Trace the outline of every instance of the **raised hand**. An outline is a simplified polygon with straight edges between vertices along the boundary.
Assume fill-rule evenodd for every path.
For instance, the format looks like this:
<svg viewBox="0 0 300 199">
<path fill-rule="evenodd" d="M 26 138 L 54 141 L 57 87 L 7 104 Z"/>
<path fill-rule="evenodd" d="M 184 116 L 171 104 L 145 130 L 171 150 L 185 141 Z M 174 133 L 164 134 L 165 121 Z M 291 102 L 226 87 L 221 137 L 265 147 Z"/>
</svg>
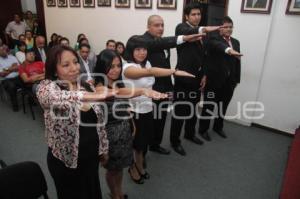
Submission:
<svg viewBox="0 0 300 199">
<path fill-rule="evenodd" d="M 229 49 L 228 54 L 232 56 L 234 56 L 240 59 L 241 55 L 242 56 L 244 55 L 240 53 L 239 52 L 234 50 L 235 49 Z"/>
<path fill-rule="evenodd" d="M 153 99 L 155 99 L 155 100 L 168 98 L 168 95 L 163 93 L 161 93 L 151 89 L 145 89 L 143 93 L 143 95 L 144 95 Z"/>
<path fill-rule="evenodd" d="M 180 70 L 176 70 L 174 73 L 175 76 L 190 77 L 196 78 L 194 77 L 196 76 L 192 74 L 185 71 Z"/>
<path fill-rule="evenodd" d="M 112 89 L 104 89 L 100 91 L 96 91 L 97 94 L 99 94 L 98 97 L 99 100 L 104 100 L 108 98 L 116 96 L 118 93 L 119 92 Z"/>
</svg>

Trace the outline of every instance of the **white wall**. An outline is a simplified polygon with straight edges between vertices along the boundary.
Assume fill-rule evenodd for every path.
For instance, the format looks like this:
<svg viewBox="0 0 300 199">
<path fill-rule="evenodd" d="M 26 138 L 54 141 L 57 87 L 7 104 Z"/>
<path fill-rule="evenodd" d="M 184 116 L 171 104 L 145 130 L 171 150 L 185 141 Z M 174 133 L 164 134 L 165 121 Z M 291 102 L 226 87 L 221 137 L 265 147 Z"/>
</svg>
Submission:
<svg viewBox="0 0 300 199">
<path fill-rule="evenodd" d="M 21 0 L 22 7 L 22 11 L 25 12 L 29 10 L 30 11 L 35 14 L 36 14 L 36 7 L 35 0 Z"/>
<path fill-rule="evenodd" d="M 169 36 L 174 35 L 176 25 L 181 22 L 183 6 L 183 1 L 178 1 L 177 10 L 158 10 L 156 5 L 157 1 L 153 1 L 152 9 L 134 9 L 134 0 L 131 0 L 131 8 L 114 8 L 114 0 L 112 0 L 112 7 L 102 7 L 88 8 L 70 8 L 47 7 L 44 2 L 47 35 L 48 39 L 52 33 L 55 32 L 69 38 L 72 45 L 74 45 L 76 41 L 78 33 L 85 33 L 88 37 L 94 51 L 98 53 L 105 48 L 105 44 L 108 39 L 114 39 L 118 41 L 122 41 L 125 45 L 130 36 L 140 34 L 142 34 L 146 31 L 147 17 L 153 14 L 158 14 L 163 17 L 165 24 L 165 36 Z M 174 49 L 172 52 L 172 63 L 176 64 L 176 56 Z"/>
<path fill-rule="evenodd" d="M 232 114 L 236 112 L 236 103 L 239 101 L 243 103 L 251 100 L 261 102 L 265 105 L 264 117 L 259 120 L 254 120 L 243 118 L 238 121 L 248 124 L 252 122 L 293 134 L 294 130 L 300 125 L 300 81 L 299 42 L 298 38 L 300 34 L 300 16 L 296 16 L 284 15 L 288 0 L 274 0 L 271 15 L 240 13 L 240 2 L 231 0 L 229 4 L 229 14 L 233 19 L 235 23 L 235 36 L 241 41 L 241 50 L 244 55 L 242 59 L 242 82 L 237 88 L 228 112 Z"/>
<path fill-rule="evenodd" d="M 288 0 L 273 0 L 271 15 L 240 13 L 241 1 L 230 0 L 228 14 L 234 21 L 234 36 L 240 40 L 241 44 L 241 50 L 244 55 L 242 59 L 242 78 L 241 83 L 237 88 L 234 96 L 228 111 L 228 115 L 236 115 L 238 108 L 238 102 L 244 104 L 249 101 L 261 101 L 265 106 L 264 118 L 259 120 L 254 120 L 244 117 L 234 120 L 240 123 L 249 125 L 253 122 L 293 134 L 295 128 L 300 124 L 300 63 L 297 56 L 299 53 L 299 44 L 300 26 L 300 16 L 291 16 L 285 15 L 285 9 Z M 177 10 L 157 10 L 156 5 L 157 1 L 153 0 L 153 8 L 149 10 L 134 9 L 134 1 L 131 0 L 131 9 L 114 8 L 114 0 L 112 0 L 112 8 L 106 8 L 99 7 L 93 8 L 67 8 L 50 7 L 45 6 L 46 27 L 48 39 L 52 33 L 55 32 L 68 37 L 73 45 L 74 45 L 78 33 L 86 33 L 96 53 L 105 48 L 105 42 L 111 38 L 125 42 L 131 35 L 144 33 L 146 29 L 146 25 L 147 17 L 152 14 L 159 14 L 165 19 L 165 36 L 174 35 L 174 30 L 176 25 L 181 22 L 183 6 L 183 1 L 178 0 Z M 176 55 L 174 49 L 172 52 L 172 65 L 174 66 L 176 62 Z M 249 115 L 258 115 L 254 111 Z"/>
</svg>

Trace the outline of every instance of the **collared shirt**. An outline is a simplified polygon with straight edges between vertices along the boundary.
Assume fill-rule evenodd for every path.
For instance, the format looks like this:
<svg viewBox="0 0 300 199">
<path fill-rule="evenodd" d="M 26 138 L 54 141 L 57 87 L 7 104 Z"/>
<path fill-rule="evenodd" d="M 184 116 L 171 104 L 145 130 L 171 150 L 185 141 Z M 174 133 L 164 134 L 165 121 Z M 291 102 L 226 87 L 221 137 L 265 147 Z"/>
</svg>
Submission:
<svg viewBox="0 0 300 199">
<path fill-rule="evenodd" d="M 14 21 L 10 22 L 9 22 L 5 30 L 7 34 L 11 35 L 12 38 L 16 40 L 18 40 L 19 35 L 24 34 L 25 32 L 25 30 L 29 29 L 29 28 L 25 22 L 21 21 L 18 23 L 17 23 Z"/>
<path fill-rule="evenodd" d="M 8 56 L 4 58 L 2 57 L 0 57 L 0 71 L 4 71 L 3 70 L 10 67 L 14 64 L 18 64 L 18 60 L 12 55 L 8 55 Z M 5 79 L 8 79 L 13 78 L 18 76 L 18 72 L 12 72 L 6 76 Z"/>
<path fill-rule="evenodd" d="M 46 61 L 46 56 L 44 48 L 38 48 L 38 50 L 41 56 L 42 62 L 45 63 Z"/>
<path fill-rule="evenodd" d="M 89 66 L 89 61 L 87 58 L 86 62 L 79 54 L 79 56 L 83 63 L 85 70 L 86 70 L 87 80 L 93 80 L 93 77 L 92 79 L 91 74 Z"/>
</svg>

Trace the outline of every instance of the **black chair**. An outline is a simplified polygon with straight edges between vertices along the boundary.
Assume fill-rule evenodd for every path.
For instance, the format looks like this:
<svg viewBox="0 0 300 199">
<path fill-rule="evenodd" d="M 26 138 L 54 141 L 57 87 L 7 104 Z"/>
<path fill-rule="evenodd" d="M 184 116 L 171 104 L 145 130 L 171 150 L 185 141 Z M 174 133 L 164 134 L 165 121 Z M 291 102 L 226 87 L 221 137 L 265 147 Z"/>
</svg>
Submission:
<svg viewBox="0 0 300 199">
<path fill-rule="evenodd" d="M 35 103 L 35 98 L 36 98 L 32 91 L 32 87 L 30 86 L 26 86 L 22 81 L 22 88 L 20 90 L 22 99 L 22 103 L 24 115 L 26 112 L 26 101 L 27 101 L 33 120 L 35 120 L 35 116 L 34 112 L 33 107 Z"/>
<path fill-rule="evenodd" d="M 10 165 L 0 170 L 0 199 L 36 199 L 42 196 L 46 199 L 48 199 L 47 190 L 47 184 L 43 173 L 40 167 L 37 163 L 31 162 L 24 162 Z"/>
</svg>

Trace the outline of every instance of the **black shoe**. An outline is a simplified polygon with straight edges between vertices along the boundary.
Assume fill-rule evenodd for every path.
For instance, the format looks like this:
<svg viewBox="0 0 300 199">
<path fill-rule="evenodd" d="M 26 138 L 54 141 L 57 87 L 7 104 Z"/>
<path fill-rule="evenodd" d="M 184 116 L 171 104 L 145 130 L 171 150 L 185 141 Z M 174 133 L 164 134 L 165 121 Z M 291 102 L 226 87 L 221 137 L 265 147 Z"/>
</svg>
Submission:
<svg viewBox="0 0 300 199">
<path fill-rule="evenodd" d="M 136 164 L 134 164 L 136 169 L 140 176 L 144 179 L 150 179 L 150 176 L 148 172 L 147 174 L 146 170 L 144 174 L 143 174 L 140 172 Z"/>
<path fill-rule="evenodd" d="M 180 144 L 176 146 L 172 146 L 172 147 L 174 150 L 174 151 L 183 156 L 186 156 L 186 153 L 182 146 Z"/>
<path fill-rule="evenodd" d="M 170 154 L 170 150 L 168 150 L 160 146 L 150 146 L 149 149 L 150 151 L 165 155 L 169 155 Z"/>
<path fill-rule="evenodd" d="M 224 131 L 222 130 L 216 130 L 214 129 L 215 132 L 220 136 L 225 139 L 226 137 L 227 139 L 227 137 Z"/>
<path fill-rule="evenodd" d="M 207 131 L 202 133 L 200 132 L 199 134 L 201 137 L 207 141 L 211 141 L 211 137 L 209 135 Z"/>
<path fill-rule="evenodd" d="M 187 137 L 184 138 L 194 143 L 199 145 L 203 145 L 203 141 L 198 138 L 195 136 L 191 138 Z"/>
<path fill-rule="evenodd" d="M 130 176 L 134 183 L 135 182 L 137 184 L 144 184 L 144 178 L 141 177 L 141 175 L 139 179 L 134 179 L 131 173 L 131 169 L 129 168 L 128 167 L 128 172 Z"/>
</svg>

